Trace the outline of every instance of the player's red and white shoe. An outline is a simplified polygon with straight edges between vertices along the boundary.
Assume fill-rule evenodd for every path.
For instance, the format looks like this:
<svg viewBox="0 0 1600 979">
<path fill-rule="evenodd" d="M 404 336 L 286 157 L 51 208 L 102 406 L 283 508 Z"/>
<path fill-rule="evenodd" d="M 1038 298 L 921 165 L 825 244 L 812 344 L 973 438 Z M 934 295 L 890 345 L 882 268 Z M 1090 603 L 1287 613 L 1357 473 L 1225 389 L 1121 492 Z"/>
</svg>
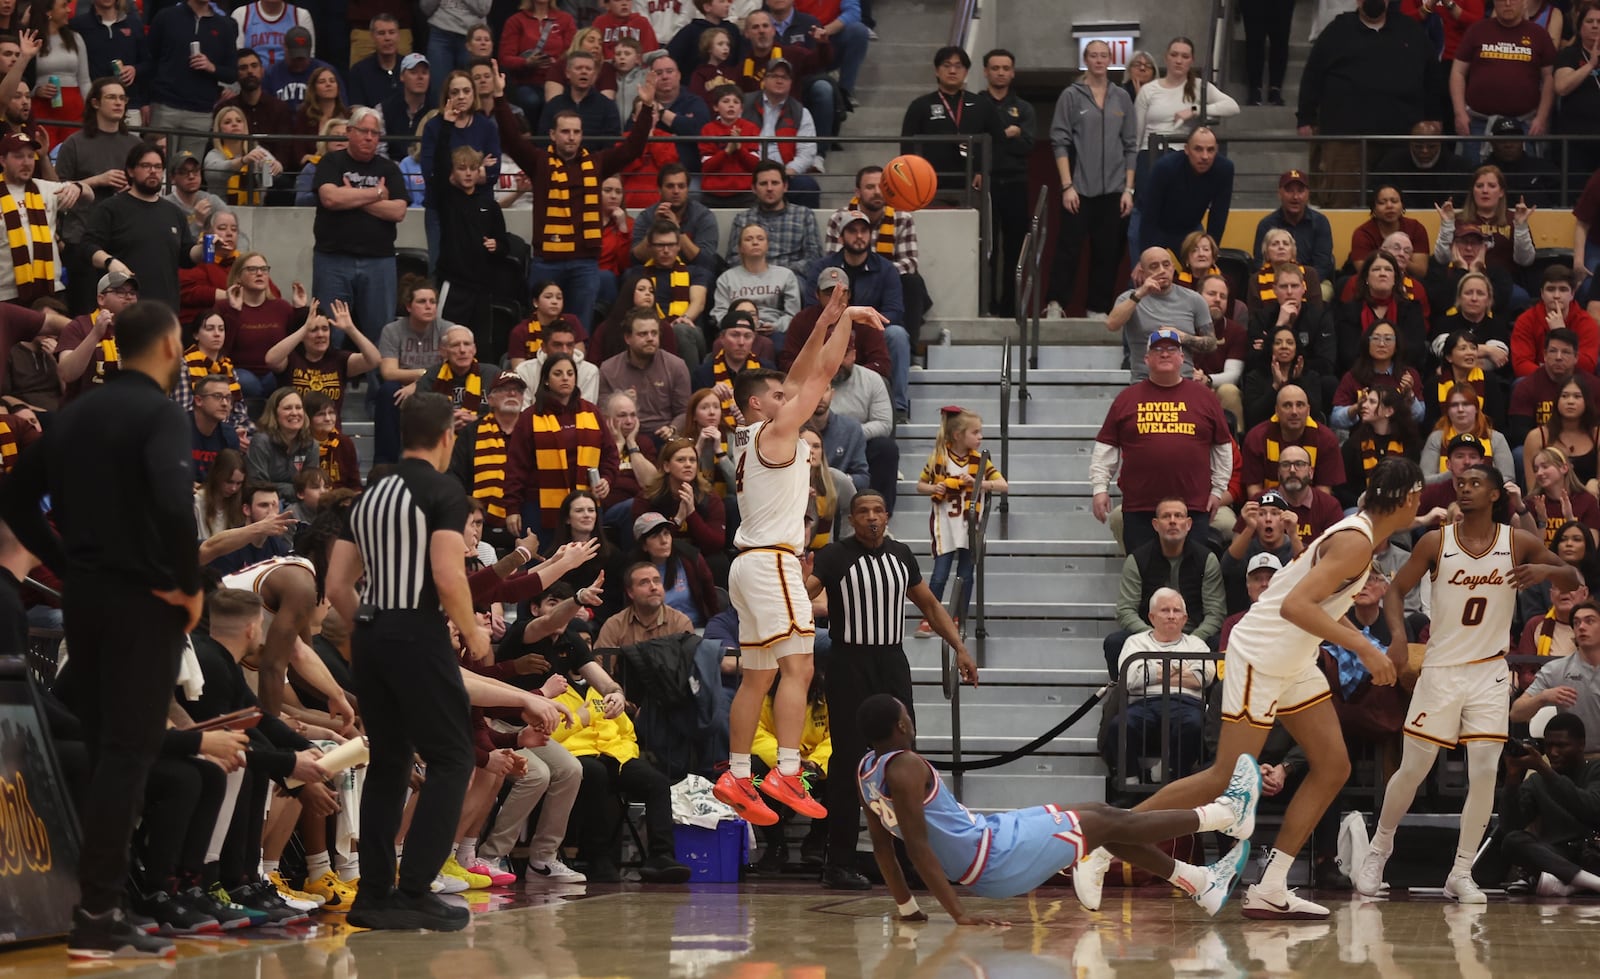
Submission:
<svg viewBox="0 0 1600 979">
<path fill-rule="evenodd" d="M 761 792 L 770 798 L 788 807 L 798 814 L 813 819 L 825 818 L 827 814 L 826 809 L 811 797 L 799 775 L 784 775 L 775 770 L 764 776 L 760 785 Z"/>
<path fill-rule="evenodd" d="M 713 797 L 729 806 L 743 819 L 752 824 L 764 826 L 776 824 L 778 820 L 776 813 L 765 803 L 750 777 L 737 778 L 729 771 L 723 773 L 713 787 Z"/>
</svg>

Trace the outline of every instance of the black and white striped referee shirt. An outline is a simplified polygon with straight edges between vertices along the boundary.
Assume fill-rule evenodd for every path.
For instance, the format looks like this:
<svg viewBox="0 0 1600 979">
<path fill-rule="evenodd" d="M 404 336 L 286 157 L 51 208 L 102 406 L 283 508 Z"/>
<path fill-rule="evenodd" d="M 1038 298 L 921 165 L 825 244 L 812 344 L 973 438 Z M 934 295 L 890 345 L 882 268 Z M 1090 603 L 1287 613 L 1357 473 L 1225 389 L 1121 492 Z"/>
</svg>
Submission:
<svg viewBox="0 0 1600 979">
<path fill-rule="evenodd" d="M 429 564 L 429 542 L 435 530 L 464 530 L 468 514 L 467 500 L 460 484 L 422 459 L 406 458 L 399 463 L 397 472 L 369 487 L 356 501 L 350 516 L 350 537 L 361 553 L 365 574 L 361 601 L 382 611 L 409 610 L 440 611 L 440 602 Z"/>
<path fill-rule="evenodd" d="M 886 539 L 878 549 L 869 549 L 853 537 L 827 545 L 816 554 L 812 573 L 824 586 L 828 600 L 830 636 L 834 642 L 862 646 L 899 646 L 904 638 L 904 606 L 909 588 L 921 582 L 922 578 L 916 558 L 908 546 L 894 539 Z"/>
</svg>

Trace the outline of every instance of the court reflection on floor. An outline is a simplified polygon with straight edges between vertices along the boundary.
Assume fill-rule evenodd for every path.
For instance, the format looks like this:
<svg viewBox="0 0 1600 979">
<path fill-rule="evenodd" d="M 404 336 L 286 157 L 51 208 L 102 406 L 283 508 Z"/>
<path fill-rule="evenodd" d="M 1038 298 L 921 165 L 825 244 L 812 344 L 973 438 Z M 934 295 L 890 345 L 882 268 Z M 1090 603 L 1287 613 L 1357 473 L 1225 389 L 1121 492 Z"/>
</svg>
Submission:
<svg viewBox="0 0 1600 979">
<path fill-rule="evenodd" d="M 1007 929 L 957 928 L 941 915 L 918 925 L 891 922 L 885 895 L 839 896 L 799 884 L 647 890 L 621 888 L 585 896 L 583 886 L 508 895 L 465 894 L 476 913 L 468 930 L 452 934 L 359 932 L 330 916 L 309 934 L 182 940 L 175 965 L 95 969 L 97 974 L 273 979 L 517 979 L 525 977 L 637 977 L 641 979 L 961 979 L 992 976 L 1000 979 L 1290 975 L 1424 979 L 1587 975 L 1600 968 L 1600 905 L 1492 900 L 1488 906 L 1462 906 L 1425 896 L 1385 902 L 1335 902 L 1331 921 L 1300 923 L 1250 922 L 1229 908 L 1212 920 L 1190 902 L 1153 890 L 1110 894 L 1100 913 L 1084 914 L 1068 889 L 1047 888 L 1019 900 L 973 902 L 1013 922 Z M 58 945 L 0 954 L 0 977 L 22 979 L 67 975 L 65 955 Z"/>
</svg>

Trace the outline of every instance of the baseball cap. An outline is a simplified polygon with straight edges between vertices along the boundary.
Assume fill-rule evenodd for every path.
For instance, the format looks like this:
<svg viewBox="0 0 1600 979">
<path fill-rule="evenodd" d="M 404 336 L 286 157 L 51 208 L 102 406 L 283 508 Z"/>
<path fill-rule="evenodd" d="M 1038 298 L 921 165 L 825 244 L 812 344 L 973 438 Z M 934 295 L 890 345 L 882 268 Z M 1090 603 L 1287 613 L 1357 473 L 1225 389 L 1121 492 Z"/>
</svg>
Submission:
<svg viewBox="0 0 1600 979">
<path fill-rule="evenodd" d="M 745 309 L 734 309 L 726 313 L 720 324 L 720 330 L 724 331 L 734 328 L 742 328 L 755 330 L 757 325 L 757 318 L 752 311 Z"/>
<path fill-rule="evenodd" d="M 0 154 L 7 154 L 20 151 L 35 151 L 39 150 L 39 144 L 25 132 L 11 132 L 0 138 Z"/>
<path fill-rule="evenodd" d="M 868 224 L 870 228 L 872 223 L 870 218 L 864 213 L 858 210 L 851 210 L 843 213 L 843 220 L 840 227 L 842 229 L 858 221 Z"/>
<path fill-rule="evenodd" d="M 1286 511 L 1293 509 L 1284 497 L 1277 490 L 1268 490 L 1259 495 L 1256 501 L 1260 506 L 1271 507 Z"/>
<path fill-rule="evenodd" d="M 1517 118 L 1509 116 L 1499 116 L 1489 128 L 1488 135 L 1492 136 L 1525 135 L 1525 130 L 1521 122 Z"/>
<path fill-rule="evenodd" d="M 1149 337 L 1147 343 L 1147 349 L 1153 349 L 1160 343 L 1171 343 L 1182 347 L 1182 334 L 1178 330 L 1168 327 L 1156 329 Z"/>
<path fill-rule="evenodd" d="M 429 66 L 429 60 L 425 55 L 419 52 L 413 52 L 403 57 L 400 63 L 400 67 L 401 71 L 411 70 L 419 66 Z"/>
<path fill-rule="evenodd" d="M 793 64 L 786 58 L 781 57 L 773 59 L 767 66 L 765 71 L 770 72 L 780 68 L 787 70 L 791 77 L 794 73 Z"/>
<path fill-rule="evenodd" d="M 659 513 L 651 511 L 643 514 L 634 521 L 633 532 L 635 540 L 642 540 L 649 535 L 664 526 L 671 527 L 673 523 L 668 518 Z"/>
<path fill-rule="evenodd" d="M 515 371 L 502 371 L 490 386 L 491 391 L 508 386 L 514 386 L 527 389 L 527 381 Z"/>
<path fill-rule="evenodd" d="M 1453 437 L 1448 444 L 1446 451 L 1446 457 L 1460 448 L 1471 448 L 1477 451 L 1481 457 L 1485 454 L 1484 446 L 1481 439 L 1471 433 L 1462 433 Z"/>
<path fill-rule="evenodd" d="M 1303 186 L 1308 186 L 1307 180 L 1303 172 L 1298 169 L 1290 169 L 1283 172 L 1280 176 L 1278 187 L 1281 189 L 1297 183 Z"/>
<path fill-rule="evenodd" d="M 120 272 L 108 272 L 100 278 L 97 289 L 97 294 L 101 294 L 111 290 L 120 288 L 129 284 L 138 289 L 138 280 L 132 275 Z"/>
<path fill-rule="evenodd" d="M 823 269 L 819 274 L 816 288 L 819 293 L 842 285 L 848 288 L 848 278 L 842 269 L 836 266 L 830 266 Z"/>
<path fill-rule="evenodd" d="M 1456 222 L 1455 226 L 1454 235 L 1455 240 L 1460 240 L 1469 237 L 1474 237 L 1482 240 L 1488 237 L 1481 226 L 1475 223 Z"/>
<path fill-rule="evenodd" d="M 189 162 L 194 163 L 197 167 L 201 165 L 200 157 L 191 150 L 186 149 L 182 149 L 173 154 L 172 159 L 171 168 L 174 172 Z"/>
<path fill-rule="evenodd" d="M 1269 570 L 1275 572 L 1282 569 L 1281 561 L 1272 553 L 1262 552 L 1251 558 L 1247 565 L 1247 576 L 1259 570 Z"/>
<path fill-rule="evenodd" d="M 296 26 L 289 29 L 284 35 L 284 46 L 286 50 L 293 49 L 303 49 L 308 55 L 313 45 L 312 35 L 305 27 Z"/>
</svg>

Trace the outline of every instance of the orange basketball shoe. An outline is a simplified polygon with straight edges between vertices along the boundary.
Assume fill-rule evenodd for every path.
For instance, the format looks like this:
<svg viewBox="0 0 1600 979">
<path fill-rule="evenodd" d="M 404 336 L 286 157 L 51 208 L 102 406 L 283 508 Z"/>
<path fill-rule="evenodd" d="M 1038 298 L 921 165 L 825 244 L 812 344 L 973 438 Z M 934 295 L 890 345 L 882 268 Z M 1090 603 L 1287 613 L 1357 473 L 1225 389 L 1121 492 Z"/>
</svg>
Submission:
<svg viewBox="0 0 1600 979">
<path fill-rule="evenodd" d="M 760 787 L 761 791 L 774 800 L 788 807 L 800 815 L 815 819 L 825 818 L 827 814 L 826 809 L 811 797 L 799 775 L 784 775 L 774 769 L 763 777 Z"/>
<path fill-rule="evenodd" d="M 729 771 L 724 771 L 714 786 L 713 791 L 714 797 L 731 807 L 740 817 L 753 824 L 763 826 L 774 825 L 779 818 L 762 799 L 750 777 L 737 778 Z"/>
</svg>

